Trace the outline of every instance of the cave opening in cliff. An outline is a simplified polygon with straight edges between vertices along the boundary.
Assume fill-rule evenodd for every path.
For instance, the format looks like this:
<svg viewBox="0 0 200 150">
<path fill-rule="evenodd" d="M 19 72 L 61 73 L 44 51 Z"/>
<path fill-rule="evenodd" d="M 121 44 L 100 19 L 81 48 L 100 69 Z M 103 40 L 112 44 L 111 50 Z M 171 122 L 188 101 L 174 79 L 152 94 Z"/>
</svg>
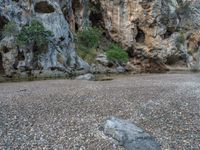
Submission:
<svg viewBox="0 0 200 150">
<path fill-rule="evenodd" d="M 17 56 L 17 60 L 21 61 L 25 60 L 24 52 L 23 51 L 21 52 L 19 51 Z"/>
<path fill-rule="evenodd" d="M 5 46 L 2 47 L 2 52 L 4 53 L 8 53 L 9 51 L 9 49 Z"/>
<path fill-rule="evenodd" d="M 4 27 L 8 22 L 9 21 L 5 18 L 7 17 L 1 16 L 0 17 L 0 40 L 2 37 L 2 32 Z"/>
<path fill-rule="evenodd" d="M 35 57 L 32 59 L 38 58 L 38 56 L 40 56 L 42 54 L 46 53 L 48 50 L 48 43 L 45 43 L 41 45 L 38 45 L 35 41 L 32 46 L 33 57 Z M 20 55 L 21 55 L 20 58 L 20 59 L 24 60 L 25 58 L 23 51 Z"/>
<path fill-rule="evenodd" d="M 128 56 L 131 57 L 129 58 L 134 57 L 134 53 L 135 55 L 134 51 L 135 53 L 134 46 L 132 46 L 127 49 Z"/>
<path fill-rule="evenodd" d="M 2 54 L 0 52 L 0 74 L 4 74 L 4 70 L 3 63 Z"/>
<path fill-rule="evenodd" d="M 76 11 L 80 11 L 82 8 L 82 6 L 79 0 L 72 0 L 72 7 L 74 14 Z"/>
<path fill-rule="evenodd" d="M 167 61 L 166 62 L 167 65 L 173 65 L 177 63 L 178 61 L 179 63 L 180 57 L 176 55 L 173 55 L 166 58 Z"/>
<path fill-rule="evenodd" d="M 34 8 L 35 12 L 40 13 L 53 13 L 55 10 L 53 6 L 51 5 L 46 1 L 42 1 L 37 3 L 36 4 Z"/>
<path fill-rule="evenodd" d="M 90 6 L 89 6 L 91 11 L 89 16 L 89 20 L 91 21 L 92 26 L 97 26 L 97 27 L 101 26 L 103 21 L 102 22 L 103 18 L 102 11 L 101 10 L 101 6 L 100 2 L 98 2 L 94 3 L 90 2 Z"/>
<path fill-rule="evenodd" d="M 135 38 L 137 43 L 144 43 L 145 39 L 145 33 L 139 28 L 138 27 L 138 32 L 136 36 L 136 38 Z"/>
<path fill-rule="evenodd" d="M 80 21 L 77 19 L 81 19 L 78 17 L 80 17 L 79 14 L 80 16 L 79 12 L 80 13 L 83 8 L 83 7 L 79 0 L 72 0 L 72 6 L 73 14 L 77 17 L 73 18 L 75 19 L 73 23 L 72 21 L 74 28 L 74 30 L 77 31 L 79 30 L 80 26 L 78 22 Z"/>
<path fill-rule="evenodd" d="M 75 31 L 77 32 L 79 30 L 79 26 L 76 22 L 75 24 Z"/>
</svg>

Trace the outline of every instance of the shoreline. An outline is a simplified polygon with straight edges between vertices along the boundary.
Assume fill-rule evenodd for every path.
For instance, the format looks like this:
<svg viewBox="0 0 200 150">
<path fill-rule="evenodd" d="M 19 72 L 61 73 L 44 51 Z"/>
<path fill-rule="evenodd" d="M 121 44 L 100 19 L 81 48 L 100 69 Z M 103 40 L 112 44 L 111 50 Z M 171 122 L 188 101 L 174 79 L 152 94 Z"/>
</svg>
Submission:
<svg viewBox="0 0 200 150">
<path fill-rule="evenodd" d="M 195 72 L 191 70 L 186 68 L 181 68 L 183 69 L 172 69 L 164 73 L 163 72 L 157 73 L 134 73 L 130 72 L 120 73 L 100 73 L 94 74 L 95 78 L 94 82 L 95 81 L 105 81 L 114 80 L 116 78 L 126 77 L 135 76 L 151 75 L 168 74 L 194 74 L 199 73 L 199 71 Z M 60 80 L 65 79 L 69 80 L 73 80 L 78 76 L 61 76 L 53 77 L 49 76 L 45 77 L 41 76 L 42 77 L 36 77 L 32 76 L 28 77 L 5 77 L 4 75 L 0 74 L 0 83 L 20 82 L 30 82 L 37 81 L 54 80 Z"/>
</svg>

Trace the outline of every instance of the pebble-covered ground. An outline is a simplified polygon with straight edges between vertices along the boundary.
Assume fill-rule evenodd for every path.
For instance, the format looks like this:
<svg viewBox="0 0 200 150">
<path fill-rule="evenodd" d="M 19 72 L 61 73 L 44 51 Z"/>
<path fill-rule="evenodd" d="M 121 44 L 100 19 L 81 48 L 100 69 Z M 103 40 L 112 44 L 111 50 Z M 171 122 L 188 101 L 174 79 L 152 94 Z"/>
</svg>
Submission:
<svg viewBox="0 0 200 150">
<path fill-rule="evenodd" d="M 157 141 L 161 146 L 163 150 L 200 150 L 200 74 L 157 74 L 155 75 L 137 75 L 117 78 L 111 81 L 89 81 L 67 80 L 36 81 L 32 82 L 4 83 L 0 83 L 0 150 L 7 149 L 11 150 L 16 149 L 22 149 L 27 150 L 31 149 L 66 150 L 118 150 L 123 148 L 117 145 L 115 141 L 103 135 L 101 127 L 105 120 L 110 116 L 115 116 L 132 121 L 155 137 Z"/>
</svg>

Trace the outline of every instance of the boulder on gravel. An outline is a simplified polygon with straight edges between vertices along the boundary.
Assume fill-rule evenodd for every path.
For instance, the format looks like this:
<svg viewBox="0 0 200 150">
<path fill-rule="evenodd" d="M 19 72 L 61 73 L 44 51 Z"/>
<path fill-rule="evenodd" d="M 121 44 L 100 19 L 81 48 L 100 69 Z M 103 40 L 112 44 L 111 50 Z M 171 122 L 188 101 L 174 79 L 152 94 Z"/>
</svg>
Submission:
<svg viewBox="0 0 200 150">
<path fill-rule="evenodd" d="M 89 73 L 87 74 L 81 75 L 75 78 L 78 80 L 95 80 L 95 76 L 93 74 Z"/>
<path fill-rule="evenodd" d="M 160 146 L 159 145 L 151 135 L 147 133 L 142 129 L 138 127 L 134 124 L 128 121 L 120 119 L 113 117 L 112 117 L 106 121 L 104 128 L 104 134 L 111 137 L 119 142 L 119 144 L 126 148 L 128 150 L 161 150 Z"/>
</svg>

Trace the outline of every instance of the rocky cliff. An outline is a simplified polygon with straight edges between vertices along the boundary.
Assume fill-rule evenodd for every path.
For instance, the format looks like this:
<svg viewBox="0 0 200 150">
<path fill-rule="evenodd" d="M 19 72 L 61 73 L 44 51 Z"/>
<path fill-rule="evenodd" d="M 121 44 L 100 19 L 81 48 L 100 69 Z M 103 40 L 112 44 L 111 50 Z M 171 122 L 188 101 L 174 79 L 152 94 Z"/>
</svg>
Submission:
<svg viewBox="0 0 200 150">
<path fill-rule="evenodd" d="M 74 70 L 81 70 L 87 71 L 91 70 L 90 66 L 76 54 L 74 39 L 74 33 L 86 26 L 97 26 L 105 29 L 106 38 L 121 44 L 128 54 L 130 58 L 127 67 L 130 70 L 149 72 L 158 72 L 167 70 L 168 66 L 195 67 L 200 67 L 199 51 L 200 35 L 199 31 L 200 23 L 200 5 L 198 1 L 172 0 L 83 0 L 36 0 L 32 1 L 18 0 L 0 0 L 0 30 L 2 31 L 5 25 L 10 21 L 14 21 L 19 32 L 23 26 L 29 23 L 34 19 L 40 21 L 46 29 L 52 32 L 53 36 L 47 44 L 47 50 L 38 57 L 37 60 L 33 59 L 35 51 L 33 47 L 21 47 L 16 44 L 16 39 L 13 35 L 4 37 L 0 31 L 0 68 L 7 76 L 20 75 L 26 75 L 51 74 L 58 75 L 63 73 L 68 74 Z"/>
<path fill-rule="evenodd" d="M 195 1 L 175 0 L 135 0 L 137 1 L 129 0 L 115 0 L 113 1 L 101 0 L 97 3 L 101 3 L 102 15 L 102 19 L 105 28 L 108 32 L 112 39 L 123 44 L 126 49 L 131 57 L 129 65 L 133 68 L 137 69 L 142 69 L 145 71 L 158 71 L 164 69 L 166 64 L 169 65 L 174 65 L 176 64 L 190 67 L 194 67 L 197 63 L 199 65 L 198 58 L 199 45 L 197 41 L 199 41 L 200 13 L 200 6 L 199 2 Z"/>
<path fill-rule="evenodd" d="M 9 22 L 14 21 L 18 29 L 21 30 L 22 26 L 28 24 L 34 19 L 40 21 L 47 30 L 51 31 L 53 35 L 48 43 L 47 52 L 40 54 L 36 61 L 34 58 L 34 54 L 37 50 L 31 47 L 19 47 L 16 43 L 16 39 L 13 35 L 9 36 L 1 36 L 0 49 L 2 66 L 6 75 L 10 76 L 17 75 L 22 75 L 26 76 L 31 74 L 36 76 L 40 74 L 44 74 L 56 76 L 62 75 L 64 73 L 69 73 L 75 69 L 82 69 L 89 70 L 89 65 L 76 55 L 75 49 L 74 38 L 72 31 L 70 28 L 69 21 L 67 18 L 73 10 L 72 9 L 72 0 L 59 1 L 61 0 L 47 0 L 49 1 L 39 0 L 30 1 L 24 0 L 1 0 L 0 7 L 0 30 Z"/>
</svg>

